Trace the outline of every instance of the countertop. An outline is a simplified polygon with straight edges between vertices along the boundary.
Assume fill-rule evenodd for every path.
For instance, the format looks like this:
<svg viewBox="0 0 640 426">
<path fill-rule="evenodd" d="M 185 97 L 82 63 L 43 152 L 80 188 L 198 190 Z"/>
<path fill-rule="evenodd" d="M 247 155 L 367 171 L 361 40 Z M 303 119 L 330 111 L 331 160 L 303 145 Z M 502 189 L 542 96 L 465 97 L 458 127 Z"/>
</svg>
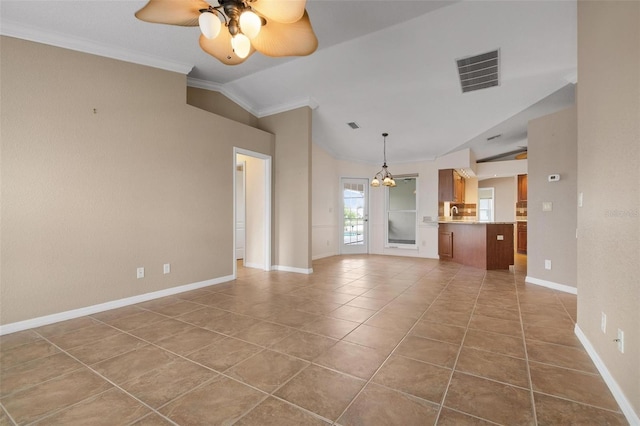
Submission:
<svg viewBox="0 0 640 426">
<path fill-rule="evenodd" d="M 457 220 L 453 219 L 455 220 L 439 220 L 438 223 L 441 224 L 456 224 L 477 225 L 482 225 L 503 224 L 512 224 L 512 225 L 516 222 L 483 222 L 475 220 Z"/>
</svg>

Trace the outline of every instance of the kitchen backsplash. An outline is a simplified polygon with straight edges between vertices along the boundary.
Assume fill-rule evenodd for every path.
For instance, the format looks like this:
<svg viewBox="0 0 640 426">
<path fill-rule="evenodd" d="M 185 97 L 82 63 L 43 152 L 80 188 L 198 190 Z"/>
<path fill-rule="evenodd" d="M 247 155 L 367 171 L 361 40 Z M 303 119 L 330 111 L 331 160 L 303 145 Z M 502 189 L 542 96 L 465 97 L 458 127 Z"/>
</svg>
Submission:
<svg viewBox="0 0 640 426">
<path fill-rule="evenodd" d="M 451 210 L 454 205 L 457 209 L 457 213 L 454 209 L 452 216 L 454 218 L 473 218 L 477 217 L 477 204 L 450 203 L 446 203 L 449 204 L 449 212 L 445 215 L 445 204 L 440 201 L 439 206 L 438 216 L 440 217 L 449 216 Z"/>
<path fill-rule="evenodd" d="M 526 219 L 527 217 L 527 201 L 516 202 L 516 219 Z"/>
</svg>

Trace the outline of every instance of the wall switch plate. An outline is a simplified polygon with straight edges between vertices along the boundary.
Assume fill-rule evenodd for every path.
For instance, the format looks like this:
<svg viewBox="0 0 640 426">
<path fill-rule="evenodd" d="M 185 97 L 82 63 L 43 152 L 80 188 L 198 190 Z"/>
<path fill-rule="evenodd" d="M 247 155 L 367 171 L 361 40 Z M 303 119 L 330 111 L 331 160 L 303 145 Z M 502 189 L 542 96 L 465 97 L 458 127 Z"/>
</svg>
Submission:
<svg viewBox="0 0 640 426">
<path fill-rule="evenodd" d="M 552 269 L 551 264 L 551 260 L 545 260 L 545 264 L 544 265 L 546 270 L 550 270 Z"/>
<path fill-rule="evenodd" d="M 607 315 L 603 312 L 601 312 L 601 331 L 604 333 L 606 333 L 606 329 Z"/>
<path fill-rule="evenodd" d="M 624 332 L 620 329 L 618 329 L 617 332 L 617 340 L 616 338 L 617 346 L 618 350 L 622 353 L 624 353 Z"/>
<path fill-rule="evenodd" d="M 580 192 L 578 195 L 578 207 L 583 207 L 583 192 Z"/>
<path fill-rule="evenodd" d="M 137 270 L 137 279 L 144 278 L 145 274 L 144 267 L 138 267 Z"/>
<path fill-rule="evenodd" d="M 504 235 L 497 235 L 497 240 L 501 240 L 500 241 L 504 240 Z"/>
<path fill-rule="evenodd" d="M 548 212 L 552 211 L 553 207 L 553 206 L 552 202 L 543 202 L 542 205 L 542 209 L 544 212 Z"/>
<path fill-rule="evenodd" d="M 167 263 L 163 265 L 163 273 L 165 274 L 169 274 L 171 272 L 171 268 L 169 263 Z"/>
</svg>

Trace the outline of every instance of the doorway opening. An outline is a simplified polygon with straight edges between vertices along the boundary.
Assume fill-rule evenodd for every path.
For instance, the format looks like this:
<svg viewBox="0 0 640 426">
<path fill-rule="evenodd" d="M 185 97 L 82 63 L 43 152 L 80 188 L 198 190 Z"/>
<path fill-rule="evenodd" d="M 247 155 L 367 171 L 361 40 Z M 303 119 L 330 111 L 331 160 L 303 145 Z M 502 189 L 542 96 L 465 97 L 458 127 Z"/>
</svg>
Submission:
<svg viewBox="0 0 640 426">
<path fill-rule="evenodd" d="M 271 270 L 271 156 L 235 147 L 234 152 L 234 197 L 234 202 L 233 276 L 237 278 L 237 268 L 240 256 L 244 267 L 255 268 L 267 271 Z"/>
<path fill-rule="evenodd" d="M 341 222 L 340 252 L 343 254 L 364 254 L 368 253 L 368 193 L 369 183 L 368 179 L 356 178 L 341 178 L 342 209 Z"/>
</svg>

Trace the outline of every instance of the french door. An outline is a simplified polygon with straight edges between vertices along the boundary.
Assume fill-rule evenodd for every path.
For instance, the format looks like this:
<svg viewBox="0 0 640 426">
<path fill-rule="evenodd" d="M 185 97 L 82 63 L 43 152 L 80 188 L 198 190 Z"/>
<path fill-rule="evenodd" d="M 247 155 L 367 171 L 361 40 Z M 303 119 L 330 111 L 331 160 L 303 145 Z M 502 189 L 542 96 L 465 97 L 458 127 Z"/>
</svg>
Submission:
<svg viewBox="0 0 640 426">
<path fill-rule="evenodd" d="M 368 179 L 356 178 L 341 178 L 342 207 L 341 226 L 342 235 L 340 239 L 341 243 L 341 248 L 340 252 L 343 254 L 364 254 L 368 253 L 368 193 L 369 183 Z"/>
</svg>

